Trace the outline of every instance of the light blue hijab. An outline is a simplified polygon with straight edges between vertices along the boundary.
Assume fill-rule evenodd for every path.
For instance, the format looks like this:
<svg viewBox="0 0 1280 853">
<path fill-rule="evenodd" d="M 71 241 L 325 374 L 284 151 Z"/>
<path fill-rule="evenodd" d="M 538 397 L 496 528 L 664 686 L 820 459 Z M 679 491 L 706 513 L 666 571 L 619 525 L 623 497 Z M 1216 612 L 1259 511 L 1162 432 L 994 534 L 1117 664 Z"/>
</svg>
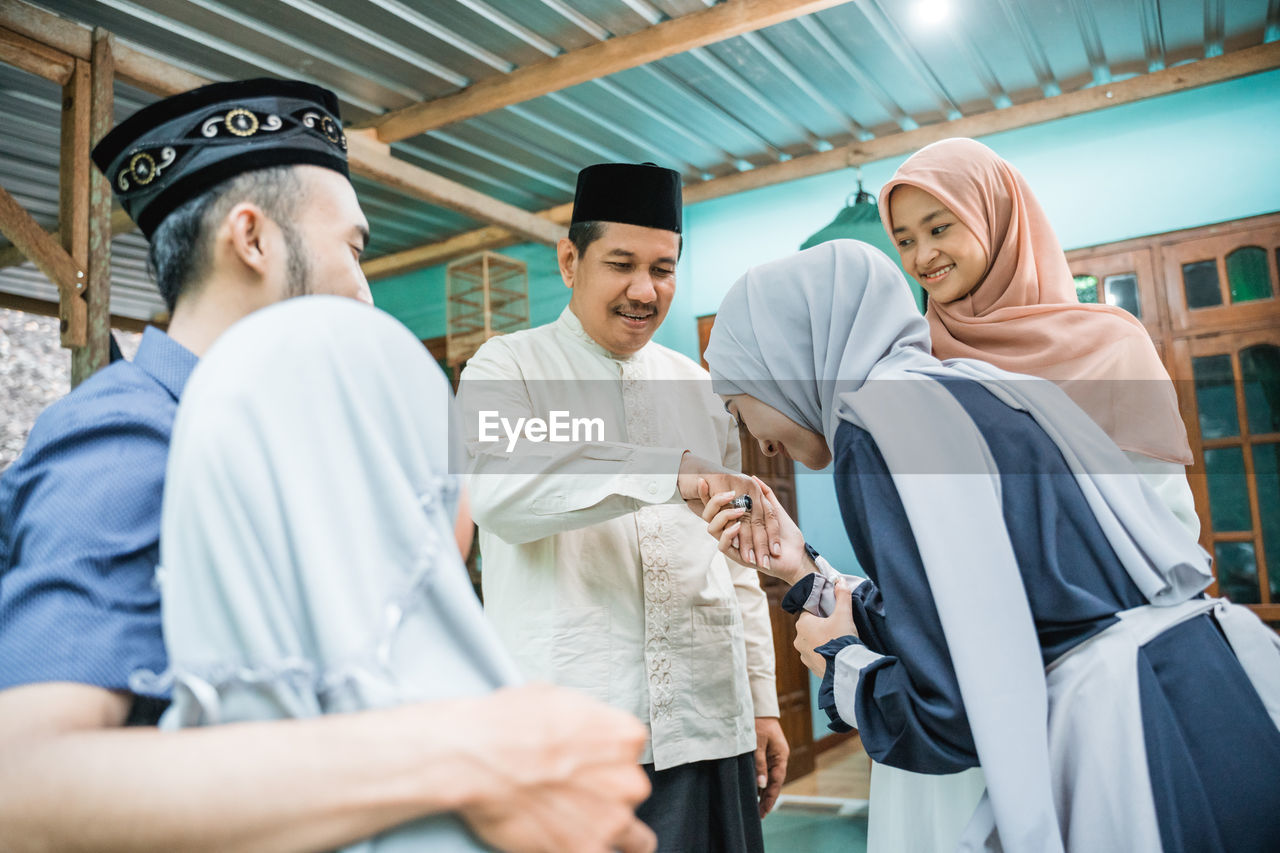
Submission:
<svg viewBox="0 0 1280 853">
<path fill-rule="evenodd" d="M 520 678 L 482 612 L 452 536 L 458 486 L 449 461 L 450 386 L 421 344 L 399 321 L 372 307 L 334 296 L 306 296 L 256 311 L 224 333 L 194 371 L 178 410 L 169 457 L 163 510 L 160 571 L 164 631 L 174 700 L 161 725 L 183 727 L 350 712 L 417 702 L 483 695 Z M 454 815 L 438 815 L 403 826 L 347 849 L 353 853 L 431 850 L 465 853 L 485 849 Z"/>
<path fill-rule="evenodd" d="M 980 383 L 1012 409 L 1029 412 L 1057 445 L 1127 572 L 1152 604 L 1176 605 L 1201 592 L 1211 581 L 1208 556 L 1144 483 L 1111 440 L 1051 382 L 1008 373 L 971 359 L 940 362 L 930 355 L 926 323 L 912 303 L 906 283 L 891 261 L 868 244 L 842 239 L 751 270 L 730 289 L 718 313 L 706 354 L 716 392 L 749 394 L 833 442 L 841 420 L 868 430 L 884 457 L 908 517 L 939 614 L 989 790 L 964 837 L 963 850 L 993 845 L 1010 853 L 1048 853 L 1064 849 L 1053 797 L 1046 725 L 1048 710 L 1044 671 L 1036 631 L 1002 514 L 999 473 L 979 429 L 937 378 L 966 378 Z"/>
</svg>

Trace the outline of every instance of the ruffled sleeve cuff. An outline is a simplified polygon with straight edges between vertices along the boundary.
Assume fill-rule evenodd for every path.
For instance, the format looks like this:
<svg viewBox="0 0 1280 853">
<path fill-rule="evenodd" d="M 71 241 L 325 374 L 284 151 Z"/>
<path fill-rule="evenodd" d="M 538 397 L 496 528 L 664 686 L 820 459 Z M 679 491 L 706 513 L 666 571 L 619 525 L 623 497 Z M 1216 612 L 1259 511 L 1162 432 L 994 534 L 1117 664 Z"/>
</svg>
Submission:
<svg viewBox="0 0 1280 853">
<path fill-rule="evenodd" d="M 828 716 L 830 730 L 842 733 L 859 727 L 854 713 L 857 685 L 863 669 L 877 662 L 883 657 L 867 648 L 854 636 L 850 635 L 834 639 L 814 650 L 826 659 L 826 670 L 819 689 L 818 705 Z"/>
<path fill-rule="evenodd" d="M 805 610 L 815 583 L 819 576 L 811 573 L 792 586 L 782 599 L 781 606 L 784 611 L 793 615 L 798 615 Z"/>
<path fill-rule="evenodd" d="M 781 604 L 785 611 L 794 615 L 806 612 L 822 618 L 830 616 L 834 610 L 836 584 L 842 581 L 852 590 L 857 591 L 865 582 L 864 578 L 839 574 L 820 558 L 819 571 L 807 575 L 789 589 Z"/>
</svg>

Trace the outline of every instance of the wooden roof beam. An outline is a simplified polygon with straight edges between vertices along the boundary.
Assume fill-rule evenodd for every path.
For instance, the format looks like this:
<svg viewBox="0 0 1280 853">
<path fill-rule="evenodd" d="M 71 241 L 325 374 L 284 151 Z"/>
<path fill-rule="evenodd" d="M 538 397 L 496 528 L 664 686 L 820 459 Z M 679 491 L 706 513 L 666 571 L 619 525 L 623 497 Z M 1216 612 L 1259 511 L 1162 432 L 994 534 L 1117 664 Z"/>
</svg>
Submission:
<svg viewBox="0 0 1280 853">
<path fill-rule="evenodd" d="M 567 233 L 565 227 L 541 216 L 504 202 L 392 156 L 388 145 L 377 141 L 369 132 L 348 132 L 348 161 L 353 172 L 402 193 L 457 212 L 474 219 L 499 225 L 525 240 L 553 245 Z"/>
<path fill-rule="evenodd" d="M 509 230 L 495 225 L 460 234 L 438 242 L 386 255 L 363 262 L 362 269 L 370 281 L 410 272 L 448 262 L 484 250 L 502 248 L 527 242 Z M 538 215 L 566 227 L 572 214 L 572 204 L 568 203 L 544 210 Z"/>
<path fill-rule="evenodd" d="M 41 316 L 59 317 L 60 303 L 4 291 L 0 291 L 0 309 L 14 310 Z M 112 328 L 127 332 L 142 333 L 147 325 L 156 325 L 166 329 L 169 315 L 161 313 L 149 319 L 141 319 L 115 314 L 110 314 L 110 324 Z"/>
<path fill-rule="evenodd" d="M 122 208 L 113 208 L 111 215 L 111 233 L 113 237 L 123 233 L 133 232 L 137 226 Z M 0 247 L 0 269 L 21 264 L 28 260 L 27 256 L 16 246 L 11 245 Z M 56 241 L 59 237 L 60 229 L 45 232 Z"/>
<path fill-rule="evenodd" d="M 911 152 L 936 141 L 951 137 L 978 137 L 1094 111 L 1280 68 L 1280 42 L 1272 42 L 1112 83 L 935 124 L 847 145 L 684 187 L 685 205 L 868 163 Z M 523 241 L 501 228 L 484 228 L 458 235 L 444 241 L 391 254 L 366 262 L 364 269 L 370 280 L 398 275 L 442 263 L 472 252 L 514 245 Z M 571 204 L 541 212 L 545 216 L 567 223 L 571 214 Z"/>
<path fill-rule="evenodd" d="M 727 0 L 709 8 L 677 17 L 628 35 L 619 36 L 475 83 L 459 92 L 392 111 L 360 126 L 375 129 L 381 142 L 396 142 L 434 129 L 671 56 L 836 6 L 849 0 Z"/>
<path fill-rule="evenodd" d="M 63 54 L 87 61 L 92 59 L 93 31 L 81 24 L 18 0 L 0 0 L 0 26 Z M 182 70 L 149 54 L 117 42 L 114 46 L 115 73 L 118 78 L 147 91 L 164 96 L 175 94 L 212 82 L 199 76 Z"/>
<path fill-rule="evenodd" d="M 4 188 L 0 186 L 0 231 L 26 259 L 30 259 L 35 265 L 65 296 L 77 296 L 85 288 L 85 271 L 58 242 L 57 234 L 45 231 L 17 201 Z"/>
</svg>

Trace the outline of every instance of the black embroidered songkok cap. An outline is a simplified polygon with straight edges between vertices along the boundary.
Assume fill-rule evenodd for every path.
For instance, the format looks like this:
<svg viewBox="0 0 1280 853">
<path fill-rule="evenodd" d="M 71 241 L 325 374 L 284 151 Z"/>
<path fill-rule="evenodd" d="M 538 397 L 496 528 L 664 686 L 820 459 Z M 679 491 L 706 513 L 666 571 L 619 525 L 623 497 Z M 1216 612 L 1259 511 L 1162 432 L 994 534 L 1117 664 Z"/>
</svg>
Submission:
<svg viewBox="0 0 1280 853">
<path fill-rule="evenodd" d="M 342 130 L 336 96 L 329 90 L 305 82 L 263 78 L 211 84 L 157 102 L 138 111 L 105 136 L 92 151 L 93 161 L 108 179 L 122 206 L 149 239 L 167 215 L 188 200 L 243 172 L 279 166 L 307 164 L 330 168 L 348 177 L 346 138 Z"/>
<path fill-rule="evenodd" d="M 676 171 L 649 163 L 640 164 L 606 163 L 587 167 L 579 172 L 571 223 L 594 221 L 612 222 L 656 228 L 680 233 L 682 226 L 682 194 L 680 174 Z"/>
</svg>

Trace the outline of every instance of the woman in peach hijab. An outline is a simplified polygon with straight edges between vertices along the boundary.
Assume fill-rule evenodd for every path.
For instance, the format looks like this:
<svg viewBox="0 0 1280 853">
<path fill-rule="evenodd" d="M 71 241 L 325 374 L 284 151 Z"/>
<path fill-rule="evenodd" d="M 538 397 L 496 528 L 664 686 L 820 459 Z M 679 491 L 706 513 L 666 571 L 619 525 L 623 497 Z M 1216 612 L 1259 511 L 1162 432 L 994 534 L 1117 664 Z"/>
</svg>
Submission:
<svg viewBox="0 0 1280 853">
<path fill-rule="evenodd" d="M 880 192 L 880 212 L 886 229 L 898 247 L 904 269 L 930 294 L 927 312 L 934 354 L 940 358 L 973 358 L 1007 370 L 1054 380 L 1129 456 L 1186 466 L 1192 459 L 1174 388 L 1143 325 L 1126 310 L 1107 304 L 1080 304 L 1067 260 L 1041 206 L 1018 170 L 980 142 L 956 137 L 926 146 L 906 161 Z M 1197 523 L 1179 508 L 1174 511 L 1189 525 Z"/>
<path fill-rule="evenodd" d="M 1065 255 L 1045 213 L 1020 173 L 988 147 L 972 139 L 954 138 L 931 144 L 910 157 L 881 190 L 879 206 L 884 226 L 898 247 L 903 267 L 928 293 L 927 316 L 935 357 L 967 358 L 1054 381 L 1112 438 L 1167 507 L 1196 536 L 1200 527 L 1184 468 L 1192 459 L 1174 388 L 1143 325 L 1125 310 L 1106 304 L 1080 304 Z M 879 765 L 873 766 L 869 850 L 952 850 L 985 785 L 980 768 L 951 776 L 923 776 Z"/>
</svg>

